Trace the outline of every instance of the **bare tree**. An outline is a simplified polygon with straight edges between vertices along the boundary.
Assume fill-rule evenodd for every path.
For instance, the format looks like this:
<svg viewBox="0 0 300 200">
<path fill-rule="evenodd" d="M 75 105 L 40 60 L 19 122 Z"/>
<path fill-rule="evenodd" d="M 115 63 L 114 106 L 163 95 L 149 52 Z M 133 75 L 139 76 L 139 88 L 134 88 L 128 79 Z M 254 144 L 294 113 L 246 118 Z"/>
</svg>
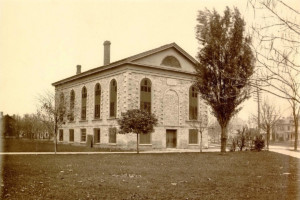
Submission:
<svg viewBox="0 0 300 200">
<path fill-rule="evenodd" d="M 295 138 L 294 149 L 297 150 L 298 136 L 299 107 L 300 103 L 299 83 L 300 77 L 300 66 L 299 59 L 300 55 L 299 51 L 300 43 L 300 9 L 281 0 L 248 0 L 250 7 L 253 11 L 254 16 L 262 16 L 258 19 L 259 23 L 254 23 L 252 27 L 253 37 L 256 42 L 254 46 L 256 58 L 258 64 L 256 73 L 260 84 L 256 84 L 255 79 L 253 82 L 254 87 L 258 87 L 267 92 L 282 98 L 287 99 L 291 107 L 294 120 L 295 130 Z"/>
<path fill-rule="evenodd" d="M 199 132 L 200 140 L 200 152 L 202 152 L 203 146 L 203 134 L 207 129 L 208 131 L 208 118 L 207 111 L 202 110 L 202 111 L 198 117 L 198 119 L 192 120 L 189 121 L 190 126 L 195 130 L 197 130 L 197 135 Z M 206 105 L 201 105 L 201 107 L 204 106 Z"/>
<path fill-rule="evenodd" d="M 58 129 L 62 127 L 66 120 L 68 116 L 67 111 L 67 107 L 66 102 L 64 98 L 63 93 L 59 93 L 59 95 L 56 95 L 51 92 L 47 91 L 44 95 L 39 95 L 39 98 L 38 115 L 44 124 L 48 127 L 49 133 L 53 134 L 54 138 L 54 148 L 55 154 L 57 151 L 57 137 Z"/>
<path fill-rule="evenodd" d="M 280 117 L 280 111 L 274 106 L 267 101 L 269 100 L 264 100 L 261 110 L 261 117 L 260 115 L 261 122 L 260 126 L 266 133 L 267 149 L 269 149 L 270 133 L 276 123 Z M 257 116 L 253 116 L 254 118 L 255 121 L 257 117 Z"/>
<path fill-rule="evenodd" d="M 288 99 L 289 104 L 292 111 L 293 120 L 294 126 L 294 133 L 295 135 L 294 140 L 295 138 L 294 145 L 294 150 L 297 151 L 298 141 L 298 127 L 300 116 L 300 104 L 297 100 L 297 96 L 300 92 L 300 72 L 295 71 L 289 68 L 287 68 L 285 73 L 288 80 L 288 84 L 284 84 L 283 83 L 282 88 L 291 98 Z"/>
<path fill-rule="evenodd" d="M 248 0 L 251 9 L 252 9 L 254 16 L 254 21 L 252 26 L 253 48 L 255 53 L 257 64 L 256 77 L 257 79 L 252 82 L 253 87 L 258 87 L 262 90 L 282 98 L 295 101 L 300 103 L 300 93 L 294 94 L 292 82 L 299 80 L 300 76 L 299 77 L 300 68 L 299 59 L 300 35 L 300 11 L 292 5 L 289 5 L 281 0 Z M 290 77 L 285 76 L 287 71 L 291 71 L 294 76 Z M 285 85 L 285 90 L 280 86 Z"/>
</svg>

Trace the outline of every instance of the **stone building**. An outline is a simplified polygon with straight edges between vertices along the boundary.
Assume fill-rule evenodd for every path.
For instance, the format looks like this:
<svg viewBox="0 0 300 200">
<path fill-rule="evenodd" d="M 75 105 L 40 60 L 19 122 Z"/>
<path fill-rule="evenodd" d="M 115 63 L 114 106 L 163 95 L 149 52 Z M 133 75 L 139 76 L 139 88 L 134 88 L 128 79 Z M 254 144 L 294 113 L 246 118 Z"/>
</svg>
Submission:
<svg viewBox="0 0 300 200">
<path fill-rule="evenodd" d="M 201 119 L 201 126 L 205 126 L 207 115 L 207 108 L 200 99 L 195 89 L 192 85 L 194 70 L 197 61 L 175 43 L 168 44 L 130 57 L 114 62 L 110 63 L 110 41 L 104 41 L 104 65 L 81 73 L 81 65 L 77 66 L 77 74 L 51 84 L 55 87 L 56 97 L 66 102 L 67 108 L 69 110 L 68 119 L 64 119 L 65 123 L 59 131 L 58 137 L 58 141 L 66 143 L 85 144 L 91 137 L 95 147 L 136 148 L 136 136 L 133 134 L 118 134 L 118 126 L 117 119 L 121 116 L 121 112 L 125 112 L 129 109 L 139 108 L 154 113 L 158 119 L 158 123 L 153 133 L 142 135 L 140 137 L 140 148 L 199 148 L 200 140 L 199 132 L 195 129 L 200 125 L 194 121 Z M 207 131 L 203 135 L 203 142 L 204 146 L 208 146 Z"/>
</svg>

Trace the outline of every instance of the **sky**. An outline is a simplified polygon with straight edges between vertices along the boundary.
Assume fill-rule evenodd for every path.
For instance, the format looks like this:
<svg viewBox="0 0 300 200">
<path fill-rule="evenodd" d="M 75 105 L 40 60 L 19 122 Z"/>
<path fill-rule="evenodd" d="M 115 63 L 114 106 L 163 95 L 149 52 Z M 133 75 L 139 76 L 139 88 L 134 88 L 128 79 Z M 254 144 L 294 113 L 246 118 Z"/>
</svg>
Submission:
<svg viewBox="0 0 300 200">
<path fill-rule="evenodd" d="M 52 83 L 76 74 L 76 65 L 81 64 L 84 71 L 103 65 L 103 42 L 107 40 L 111 41 L 111 62 L 166 44 L 175 42 L 195 58 L 199 46 L 195 37 L 195 31 L 197 12 L 206 8 L 210 9 L 214 8 L 221 14 L 227 5 L 232 9 L 234 5 L 239 9 L 247 24 L 251 24 L 252 14 L 247 6 L 247 1 L 235 0 L 147 0 L 134 1 L 124 0 L 106 1 L 94 0 L 0 0 L 0 110 L 6 114 L 23 114 L 36 112 L 38 96 L 48 90 L 54 91 Z M 244 103 L 244 109 L 238 114 L 242 119 L 247 120 L 249 115 L 255 113 L 257 104 L 251 99 Z"/>
</svg>

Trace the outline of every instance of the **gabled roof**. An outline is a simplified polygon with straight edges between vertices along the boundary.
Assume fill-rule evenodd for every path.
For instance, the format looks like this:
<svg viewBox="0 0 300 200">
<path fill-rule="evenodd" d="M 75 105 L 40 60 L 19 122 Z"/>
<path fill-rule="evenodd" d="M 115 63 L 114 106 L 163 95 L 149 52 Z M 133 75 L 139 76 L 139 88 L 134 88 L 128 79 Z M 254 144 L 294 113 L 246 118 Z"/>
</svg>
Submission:
<svg viewBox="0 0 300 200">
<path fill-rule="evenodd" d="M 101 66 L 81 73 L 67 78 L 53 83 L 51 84 L 54 86 L 80 78 L 91 75 L 92 74 L 112 68 L 125 64 L 132 64 L 133 61 L 137 60 L 150 55 L 163 51 L 170 48 L 174 48 L 195 65 L 198 63 L 196 60 L 180 47 L 175 43 L 174 42 L 169 44 L 153 49 L 134 55 L 117 61 L 111 63 L 107 65 Z"/>
</svg>

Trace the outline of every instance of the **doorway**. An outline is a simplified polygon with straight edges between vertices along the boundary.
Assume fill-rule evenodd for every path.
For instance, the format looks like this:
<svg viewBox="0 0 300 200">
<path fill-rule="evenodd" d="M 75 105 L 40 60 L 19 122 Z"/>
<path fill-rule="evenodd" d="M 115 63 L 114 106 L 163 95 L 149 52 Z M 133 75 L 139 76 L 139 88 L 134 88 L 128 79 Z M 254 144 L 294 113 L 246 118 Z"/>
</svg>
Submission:
<svg viewBox="0 0 300 200">
<path fill-rule="evenodd" d="M 166 130 L 166 148 L 176 148 L 177 142 L 177 130 Z"/>
</svg>

